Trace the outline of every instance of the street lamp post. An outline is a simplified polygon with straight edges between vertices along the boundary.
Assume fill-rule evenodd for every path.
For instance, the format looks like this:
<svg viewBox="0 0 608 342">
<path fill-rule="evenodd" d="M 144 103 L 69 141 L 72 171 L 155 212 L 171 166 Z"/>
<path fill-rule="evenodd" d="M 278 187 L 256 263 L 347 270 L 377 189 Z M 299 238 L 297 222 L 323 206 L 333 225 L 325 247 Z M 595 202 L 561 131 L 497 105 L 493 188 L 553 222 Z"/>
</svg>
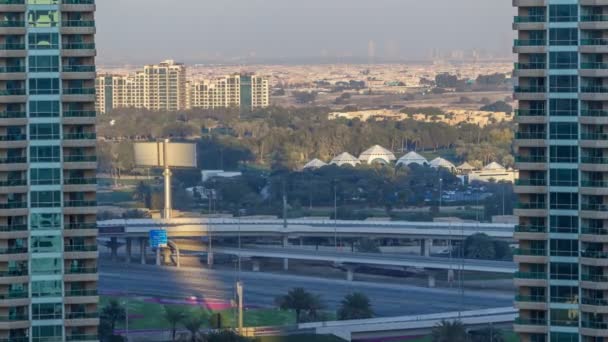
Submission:
<svg viewBox="0 0 608 342">
<path fill-rule="evenodd" d="M 334 241 L 335 249 L 338 250 L 338 242 L 337 223 L 337 187 L 335 181 L 334 182 Z"/>
</svg>

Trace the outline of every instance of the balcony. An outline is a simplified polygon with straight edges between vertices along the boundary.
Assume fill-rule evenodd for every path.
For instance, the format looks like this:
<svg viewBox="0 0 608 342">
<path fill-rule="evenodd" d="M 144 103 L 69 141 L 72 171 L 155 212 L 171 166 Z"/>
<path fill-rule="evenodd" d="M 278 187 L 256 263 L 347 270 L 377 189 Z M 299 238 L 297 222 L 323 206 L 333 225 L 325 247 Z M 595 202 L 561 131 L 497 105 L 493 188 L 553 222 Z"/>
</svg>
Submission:
<svg viewBox="0 0 608 342">
<path fill-rule="evenodd" d="M 66 319 L 92 319 L 99 318 L 99 313 L 97 312 L 72 312 L 70 313 L 66 313 Z"/>
<path fill-rule="evenodd" d="M 516 109 L 515 111 L 515 115 L 519 117 L 544 117 L 547 115 L 547 111 L 543 109 Z"/>
<path fill-rule="evenodd" d="M 0 0 L 0 5 L 23 5 L 25 4 L 25 0 Z"/>
<path fill-rule="evenodd" d="M 514 273 L 514 278 L 523 279 L 546 280 L 547 278 L 547 273 L 541 272 L 521 272 L 519 271 Z"/>
<path fill-rule="evenodd" d="M 24 321 L 28 321 L 29 319 L 29 315 L 25 314 L 14 314 L 10 315 L 4 315 L 0 316 L 0 322 L 11 322 Z"/>
<path fill-rule="evenodd" d="M 66 111 L 64 112 L 63 113 L 63 117 L 66 118 L 95 118 L 98 114 L 94 111 Z"/>
<path fill-rule="evenodd" d="M 582 274 L 581 276 L 581 280 L 583 281 L 601 283 L 608 283 L 608 276 L 604 275 L 594 274 Z"/>
<path fill-rule="evenodd" d="M 608 15 L 604 15 L 596 14 L 594 15 L 581 15 L 580 17 L 580 21 L 583 22 L 604 22 L 608 21 Z"/>
<path fill-rule="evenodd" d="M 517 47 L 542 46 L 546 46 L 548 42 L 544 39 L 515 39 L 514 42 L 514 46 Z"/>
<path fill-rule="evenodd" d="M 27 158 L 25 157 L 0 157 L 0 164 L 22 164 L 27 163 Z"/>
<path fill-rule="evenodd" d="M 546 180 L 544 179 L 519 179 L 515 181 L 515 185 L 518 186 L 536 186 L 534 187 L 541 186 L 546 186 L 547 184 Z"/>
<path fill-rule="evenodd" d="M 70 207 L 74 208 L 85 207 L 96 207 L 98 202 L 94 201 L 76 200 L 68 200 L 64 202 L 64 207 Z"/>
<path fill-rule="evenodd" d="M 98 291 L 96 290 L 66 290 L 65 292 L 65 296 L 68 297 L 85 297 L 98 296 Z"/>
<path fill-rule="evenodd" d="M 547 161 L 547 157 L 543 155 L 537 155 L 523 156 L 519 155 L 521 156 L 516 156 L 515 161 L 517 163 L 546 163 Z"/>
<path fill-rule="evenodd" d="M 532 249 L 516 248 L 513 253 L 514 255 L 523 256 L 546 256 L 547 254 L 547 250 L 545 249 Z"/>
<path fill-rule="evenodd" d="M 608 87 L 600 86 L 582 86 L 580 89 L 581 93 L 596 93 L 603 94 L 608 93 Z"/>
<path fill-rule="evenodd" d="M 65 65 L 61 68 L 63 72 L 80 72 L 78 73 L 87 72 L 93 72 L 97 71 L 95 65 Z"/>
<path fill-rule="evenodd" d="M 515 139 L 528 140 L 544 140 L 548 137 L 547 136 L 546 132 L 516 132 L 515 137 Z"/>
<path fill-rule="evenodd" d="M 598 251 L 581 251 L 581 257 L 585 258 L 598 259 L 608 259 L 608 252 Z"/>
<path fill-rule="evenodd" d="M 542 69 L 542 70 L 546 69 L 546 63 L 515 63 L 514 68 L 516 70 L 535 70 Z"/>
<path fill-rule="evenodd" d="M 91 5 L 95 4 L 95 0 L 63 0 L 62 3 L 62 4 L 69 5 Z"/>
<path fill-rule="evenodd" d="M 69 230 L 84 230 L 97 229 L 97 224 L 95 223 L 70 223 L 64 225 L 64 229 Z"/>
<path fill-rule="evenodd" d="M 27 116 L 26 112 L 16 111 L 3 111 L 5 112 L 0 112 L 0 119 L 17 119 L 26 118 Z"/>
<path fill-rule="evenodd" d="M 547 231 L 547 227 L 545 226 L 525 225 L 517 225 L 514 230 L 515 232 L 520 233 L 546 233 Z"/>
<path fill-rule="evenodd" d="M 10 202 L 6 203 L 0 203 L 0 209 L 16 209 L 27 208 L 27 202 Z"/>
<path fill-rule="evenodd" d="M 95 140 L 96 138 L 96 133 L 92 132 L 82 132 L 78 133 L 64 133 L 63 138 L 65 140 Z"/>
<path fill-rule="evenodd" d="M 606 133 L 582 133 L 581 136 L 581 140 L 596 140 L 607 141 L 608 139 L 608 134 Z"/>
<path fill-rule="evenodd" d="M 515 301 L 520 302 L 527 302 L 542 303 L 546 302 L 547 298 L 546 296 L 540 296 L 522 295 L 516 295 L 515 297 Z"/>
<path fill-rule="evenodd" d="M 95 178 L 68 178 L 64 179 L 64 184 L 67 185 L 96 185 L 97 183 L 97 179 Z"/>
<path fill-rule="evenodd" d="M 588 117 L 608 117 L 608 111 L 604 110 L 582 110 L 581 112 L 581 116 Z"/>
<path fill-rule="evenodd" d="M 64 157 L 64 162 L 96 162 L 98 158 L 94 155 L 67 155 L 65 156 Z"/>
<path fill-rule="evenodd" d="M 17 232 L 26 231 L 28 230 L 28 226 L 25 224 L 14 224 L 12 225 L 0 225 L 0 233 L 5 232 Z"/>
<path fill-rule="evenodd" d="M 94 50 L 95 48 L 95 44 L 93 43 L 66 43 L 62 45 L 62 49 L 67 50 Z"/>
<path fill-rule="evenodd" d="M 63 90 L 63 94 L 66 95 L 95 95 L 96 90 L 94 89 L 96 88 L 67 88 Z"/>
<path fill-rule="evenodd" d="M 514 88 L 514 92 L 517 93 L 545 93 L 547 89 L 543 86 L 517 86 L 515 87 Z"/>
<path fill-rule="evenodd" d="M 4 300 L 21 299 L 27 298 L 29 297 L 29 293 L 26 291 L 14 291 L 4 294 L 0 294 L 0 300 Z"/>
<path fill-rule="evenodd" d="M 0 248 L 0 255 L 8 255 L 21 254 L 28 253 L 28 251 L 27 247 L 7 247 L 3 248 Z"/>
<path fill-rule="evenodd" d="M 588 39 L 581 39 L 580 41 L 580 45 L 583 46 L 606 46 L 604 45 L 608 44 L 608 39 L 602 38 L 592 38 Z"/>
<path fill-rule="evenodd" d="M 62 22 L 62 26 L 65 27 L 95 27 L 95 21 L 89 20 L 65 20 L 63 21 Z M 65 0 L 63 3 L 66 4 Z"/>
<path fill-rule="evenodd" d="M 74 274 L 78 275 L 83 274 L 97 274 L 97 268 L 93 267 L 71 267 L 65 269 L 65 273 L 68 274 Z"/>
<path fill-rule="evenodd" d="M 547 203 L 543 202 L 534 202 L 524 203 L 520 202 L 516 204 L 516 208 L 518 209 L 531 210 L 542 210 L 547 209 Z"/>
<path fill-rule="evenodd" d="M 67 335 L 66 337 L 66 341 L 71 342 L 91 341 L 99 341 L 99 336 L 97 335 L 87 335 L 82 334 L 78 335 Z M 70 0 L 73 1 L 77 1 L 75 0 Z"/>
<path fill-rule="evenodd" d="M 603 164 L 608 164 L 608 158 L 602 157 L 581 157 L 581 163 L 584 164 L 600 164 L 605 165 Z"/>
<path fill-rule="evenodd" d="M 3 43 L 5 44 L 0 44 L 0 50 L 9 51 L 25 51 L 25 44 L 19 43 Z"/>
<path fill-rule="evenodd" d="M 547 324 L 547 320 L 543 319 L 539 319 L 523 318 L 517 317 L 514 322 L 517 325 L 535 325 L 544 326 Z"/>
<path fill-rule="evenodd" d="M 586 211 L 598 211 L 603 212 L 608 211 L 608 205 L 604 204 L 582 204 L 581 206 L 581 210 Z"/>
<path fill-rule="evenodd" d="M 95 243 L 91 245 L 66 245 L 65 248 L 65 252 L 94 252 L 98 251 L 98 247 Z"/>
</svg>

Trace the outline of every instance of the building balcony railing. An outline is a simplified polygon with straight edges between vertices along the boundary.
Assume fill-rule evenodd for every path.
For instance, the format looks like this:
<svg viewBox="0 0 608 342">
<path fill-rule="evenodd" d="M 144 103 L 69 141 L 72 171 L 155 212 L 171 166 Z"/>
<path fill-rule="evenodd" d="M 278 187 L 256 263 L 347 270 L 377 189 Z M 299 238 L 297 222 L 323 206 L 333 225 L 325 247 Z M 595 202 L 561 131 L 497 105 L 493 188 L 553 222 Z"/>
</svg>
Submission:
<svg viewBox="0 0 608 342">
<path fill-rule="evenodd" d="M 69 230 L 73 230 L 92 229 L 97 229 L 97 224 L 95 223 L 69 223 L 64 225 L 64 229 Z"/>
<path fill-rule="evenodd" d="M 0 67 L 0 72 L 1 74 L 12 73 L 24 73 L 26 70 L 24 66 L 4 66 Z"/>
<path fill-rule="evenodd" d="M 608 205 L 604 204 L 582 204 L 581 206 L 581 210 L 588 211 L 608 211 Z"/>
<path fill-rule="evenodd" d="M 599 235 L 603 236 L 608 235 L 608 230 L 607 228 L 597 227 L 582 227 L 581 230 L 582 234 L 591 235 Z"/>
<path fill-rule="evenodd" d="M 542 15 L 531 15 L 527 16 L 515 16 L 514 19 L 514 23 L 539 23 L 546 22 L 546 16 Z"/>
<path fill-rule="evenodd" d="M 534 117 L 545 116 L 547 115 L 547 111 L 543 109 L 516 109 L 515 111 L 515 115 L 521 117 Z"/>
<path fill-rule="evenodd" d="M 535 70 L 546 69 L 546 63 L 515 63 L 514 65 L 514 69 L 517 70 Z"/>
<path fill-rule="evenodd" d="M 546 256 L 547 254 L 547 250 L 545 249 L 534 249 L 516 248 L 513 253 L 514 255 L 529 256 Z"/>
<path fill-rule="evenodd" d="M 544 163 L 547 161 L 547 157 L 543 155 L 535 155 L 523 156 L 519 155 L 521 156 L 516 156 L 515 161 L 515 162 L 522 163 Z"/>
<path fill-rule="evenodd" d="M 603 22 L 608 21 L 608 15 L 594 14 L 596 15 L 581 15 L 580 17 L 580 21 L 583 22 Z"/>
<path fill-rule="evenodd" d="M 67 88 L 63 90 L 63 94 L 68 95 L 95 95 L 95 88 Z"/>
<path fill-rule="evenodd" d="M 607 45 L 608 43 L 608 39 L 602 38 L 593 38 L 589 39 L 581 39 L 580 41 L 580 45 L 585 46 L 600 46 Z"/>
<path fill-rule="evenodd" d="M 100 340 L 98 335 L 84 334 L 75 334 L 73 335 L 68 335 L 66 336 L 66 340 L 67 342 L 78 341 L 96 341 Z M 77 1 L 75 0 L 70 0 L 73 1 Z M 84 0 L 79 0 L 82 1 Z"/>
<path fill-rule="evenodd" d="M 581 163 L 586 164 L 608 164 L 608 158 L 602 157 L 581 157 Z"/>
<path fill-rule="evenodd" d="M 64 27 L 94 27 L 95 25 L 95 21 L 89 20 L 65 20 L 60 24 Z"/>
<path fill-rule="evenodd" d="M 546 186 L 547 183 L 545 179 L 519 179 L 515 181 L 515 185 L 518 186 Z"/>
<path fill-rule="evenodd" d="M 516 226 L 515 227 L 515 232 L 524 233 L 546 233 L 547 231 L 547 227 L 545 226 L 525 225 L 518 225 Z"/>
<path fill-rule="evenodd" d="M 11 315 L 0 315 L 0 322 L 7 322 L 24 321 L 28 321 L 29 319 L 29 315 L 25 314 L 13 314 Z"/>
<path fill-rule="evenodd" d="M 10 291 L 12 292 L 1 294 L 0 295 L 0 300 L 20 299 L 27 298 L 29 297 L 29 293 L 26 291 Z"/>
<path fill-rule="evenodd" d="M 608 134 L 606 133 L 581 133 L 581 140 L 608 140 Z"/>
<path fill-rule="evenodd" d="M 583 320 L 581 321 L 581 325 L 583 328 L 594 329 L 599 329 L 603 330 L 608 329 L 608 323 L 604 322 L 591 321 L 587 320 Z"/>
<path fill-rule="evenodd" d="M 95 201 L 75 200 L 69 200 L 64 202 L 64 206 L 67 207 L 93 207 L 97 206 L 97 202 Z"/>
<path fill-rule="evenodd" d="M 65 65 L 61 68 L 63 72 L 95 72 L 97 68 L 93 65 Z"/>
<path fill-rule="evenodd" d="M 596 298 L 588 298 L 584 297 L 581 299 L 581 303 L 585 305 L 600 306 L 608 306 L 608 300 L 604 299 Z"/>
<path fill-rule="evenodd" d="M 0 186 L 8 187 L 17 186 L 23 186 L 27 185 L 27 179 L 15 179 L 11 180 L 0 180 Z"/>
<path fill-rule="evenodd" d="M 63 138 L 65 140 L 95 140 L 96 138 L 96 133 L 92 132 L 82 132 L 78 133 L 64 133 Z"/>
<path fill-rule="evenodd" d="M 28 253 L 28 251 L 27 247 L 7 247 L 3 248 L 0 248 L 0 255 L 4 255 L 21 254 Z"/>
<path fill-rule="evenodd" d="M 582 86 L 580 89 L 581 93 L 608 93 L 608 87 L 598 86 Z"/>
<path fill-rule="evenodd" d="M 65 292 L 65 296 L 68 297 L 79 297 L 94 296 L 98 296 L 98 291 L 96 290 L 66 290 Z"/>
<path fill-rule="evenodd" d="M 2 111 L 4 112 L 0 112 L 0 119 L 10 119 L 21 118 L 25 118 L 27 117 L 27 113 L 26 112 L 16 111 Z"/>
<path fill-rule="evenodd" d="M 581 186 L 584 187 L 603 188 L 608 188 L 608 181 L 596 181 L 585 180 L 581 181 Z"/>
<path fill-rule="evenodd" d="M 528 209 L 526 210 L 535 209 L 547 209 L 547 203 L 543 202 L 534 202 L 524 203 L 520 202 L 516 204 L 516 208 L 521 209 Z"/>
<path fill-rule="evenodd" d="M 1 89 L 0 92 L 0 96 L 21 96 L 26 95 L 26 90 L 24 89 Z"/>
<path fill-rule="evenodd" d="M 93 155 L 67 155 L 65 156 L 64 157 L 64 162 L 96 162 L 97 160 L 97 156 Z"/>
<path fill-rule="evenodd" d="M 580 67 L 581 69 L 592 70 L 604 69 L 608 69 L 608 63 L 594 62 L 587 62 L 585 63 L 581 63 Z"/>
<path fill-rule="evenodd" d="M 598 259 L 608 259 L 608 252 L 598 251 L 580 251 L 581 257 L 587 258 Z"/>
<path fill-rule="evenodd" d="M 24 28 L 25 26 L 25 21 L 21 20 L 0 20 L 0 27 L 5 28 Z"/>
<path fill-rule="evenodd" d="M 542 86 L 515 86 L 514 88 L 514 92 L 517 93 L 545 93 L 547 89 L 546 87 Z"/>
<path fill-rule="evenodd" d="M 94 252 L 98 251 L 98 247 L 95 243 L 91 245 L 66 245 L 64 249 L 66 253 L 67 252 Z"/>
<path fill-rule="evenodd" d="M 72 312 L 70 313 L 66 313 L 66 319 L 90 319 L 99 318 L 99 313 L 97 312 Z"/>
<path fill-rule="evenodd" d="M 25 157 L 0 157 L 0 164 L 20 164 L 27 163 L 27 158 Z"/>
<path fill-rule="evenodd" d="M 542 326 L 547 324 L 547 320 L 543 319 L 523 318 L 519 317 L 515 319 L 514 323 L 518 325 L 538 325 Z"/>
<path fill-rule="evenodd" d="M 5 44 L 0 44 L 0 50 L 8 51 L 21 50 L 25 50 L 25 44 L 19 43 L 3 43 Z"/>
<path fill-rule="evenodd" d="M 547 273 L 541 272 L 515 272 L 514 276 L 515 278 L 524 279 L 547 279 Z"/>
<path fill-rule="evenodd" d="M 95 0 L 63 0 L 62 3 L 63 4 L 76 5 L 90 5 L 95 4 Z"/>
<path fill-rule="evenodd" d="M 0 0 L 0 5 L 23 5 L 25 4 L 25 0 Z"/>
<path fill-rule="evenodd" d="M 67 117 L 71 118 L 78 117 L 96 117 L 97 113 L 94 111 L 64 111 L 63 113 L 63 117 Z"/>
<path fill-rule="evenodd" d="M 596 282 L 605 283 L 603 282 L 608 282 L 608 276 L 599 274 L 583 274 L 581 276 L 581 280 L 583 281 Z"/>
<path fill-rule="evenodd" d="M 9 338 L 0 338 L 0 342 L 30 342 L 29 337 L 11 337 Z"/>
<path fill-rule="evenodd" d="M 65 269 L 65 273 L 68 274 L 96 274 L 97 272 L 97 268 L 95 267 L 71 267 Z"/>
<path fill-rule="evenodd" d="M 0 141 L 23 141 L 27 139 L 27 135 L 23 134 L 10 134 L 8 135 L 0 135 Z"/>
<path fill-rule="evenodd" d="M 66 43 L 62 45 L 62 48 L 66 50 L 94 50 L 95 48 L 95 44 L 93 43 Z"/>
<path fill-rule="evenodd" d="M 28 230 L 28 226 L 25 224 L 15 224 L 11 225 L 0 225 L 0 232 L 13 232 L 26 231 Z"/>
<path fill-rule="evenodd" d="M 514 41 L 514 45 L 515 47 L 534 46 L 545 46 L 547 42 L 545 39 L 515 39 Z"/>
<path fill-rule="evenodd" d="M 97 179 L 95 178 L 68 178 L 64 179 L 64 184 L 67 185 L 93 185 L 97 184 Z"/>
<path fill-rule="evenodd" d="M 581 116 L 588 117 L 608 117 L 608 111 L 606 110 L 581 110 Z"/>
<path fill-rule="evenodd" d="M 0 277 L 16 277 L 27 276 L 28 274 L 28 270 L 26 269 L 11 269 L 4 271 L 0 271 Z"/>
<path fill-rule="evenodd" d="M 27 202 L 10 202 L 6 203 L 0 203 L 0 209 L 16 209 L 27 208 Z"/>
<path fill-rule="evenodd" d="M 516 132 L 515 137 L 515 139 L 538 139 L 542 140 L 546 139 L 547 135 L 546 132 Z"/>
<path fill-rule="evenodd" d="M 546 302 L 547 297 L 545 296 L 522 295 L 516 295 L 515 297 L 515 301 L 520 302 Z"/>
</svg>

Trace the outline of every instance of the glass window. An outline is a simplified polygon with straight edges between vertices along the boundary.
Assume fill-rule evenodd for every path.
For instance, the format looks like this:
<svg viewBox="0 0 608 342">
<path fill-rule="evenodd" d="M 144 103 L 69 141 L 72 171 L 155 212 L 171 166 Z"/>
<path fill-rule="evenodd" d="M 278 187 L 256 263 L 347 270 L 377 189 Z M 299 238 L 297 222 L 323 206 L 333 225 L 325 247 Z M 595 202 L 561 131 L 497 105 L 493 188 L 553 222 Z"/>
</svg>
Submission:
<svg viewBox="0 0 608 342">
<path fill-rule="evenodd" d="M 34 78 L 29 80 L 29 95 L 48 95 L 59 94 L 60 89 L 59 82 L 59 78 Z"/>
<path fill-rule="evenodd" d="M 29 101 L 29 109 L 30 117 L 58 117 L 60 112 L 60 101 Z"/>
<path fill-rule="evenodd" d="M 30 216 L 30 226 L 32 230 L 52 230 L 61 229 L 61 214 L 55 213 L 31 213 Z"/>
<path fill-rule="evenodd" d="M 573 210 L 578 210 L 578 197 L 579 199 L 578 193 L 562 192 L 550 192 L 550 209 Z"/>
<path fill-rule="evenodd" d="M 31 146 L 30 149 L 30 157 L 32 162 L 61 162 L 60 147 L 58 146 Z"/>
<path fill-rule="evenodd" d="M 550 92 L 559 93 L 578 93 L 578 76 L 574 75 L 551 75 L 550 78 Z"/>
<path fill-rule="evenodd" d="M 61 191 L 31 191 L 31 206 L 34 208 L 52 208 L 61 206 Z"/>
<path fill-rule="evenodd" d="M 550 337 L 550 342 L 579 342 L 579 335 L 576 333 L 556 332 L 551 332 Z M 546 341 L 542 340 L 542 342 Z M 539 342 L 541 342 L 540 339 Z"/>
<path fill-rule="evenodd" d="M 578 163 L 578 146 L 562 146 L 550 145 L 550 162 L 555 163 Z"/>
<path fill-rule="evenodd" d="M 550 52 L 550 69 L 578 69 L 578 52 L 573 52 L 567 51 L 565 52 Z"/>
<path fill-rule="evenodd" d="M 32 326 L 32 342 L 63 342 L 63 327 L 59 325 L 60 326 Z"/>
<path fill-rule="evenodd" d="M 578 240 L 558 239 L 550 239 L 550 256 L 574 257 L 578 257 Z"/>
<path fill-rule="evenodd" d="M 578 264 L 570 263 L 550 263 L 550 273 L 551 279 L 572 280 L 578 280 Z"/>
<path fill-rule="evenodd" d="M 578 304 L 579 300 L 578 296 L 579 294 L 579 288 L 571 286 L 550 286 L 551 298 L 551 302 L 558 303 L 563 303 Z M 570 239 L 565 241 L 571 241 Z"/>
<path fill-rule="evenodd" d="M 578 123 L 562 122 L 550 122 L 550 139 L 571 140 L 578 140 Z"/>
<path fill-rule="evenodd" d="M 578 22 L 578 5 L 574 4 L 566 4 L 564 5 L 550 5 L 549 10 L 550 22 Z"/>
<path fill-rule="evenodd" d="M 59 20 L 59 12 L 56 10 L 30 10 L 28 13 L 28 22 L 30 27 L 57 27 Z"/>
<path fill-rule="evenodd" d="M 37 253 L 49 253 L 62 252 L 62 236 L 31 236 L 31 242 L 32 252 Z"/>
<path fill-rule="evenodd" d="M 579 173 L 577 169 L 550 169 L 550 186 L 571 186 L 575 187 L 578 186 L 578 177 Z"/>
<path fill-rule="evenodd" d="M 29 72 L 59 72 L 59 56 L 55 55 L 49 56 L 42 55 L 44 56 L 29 56 Z"/>
<path fill-rule="evenodd" d="M 578 327 L 578 319 L 579 315 L 578 310 L 574 309 L 551 309 L 550 315 L 551 319 L 551 326 L 561 326 Z"/>
<path fill-rule="evenodd" d="M 549 112 L 550 116 L 578 116 L 578 99 L 550 99 L 549 104 L 550 109 Z"/>
<path fill-rule="evenodd" d="M 44 275 L 61 274 L 62 270 L 62 258 L 40 258 L 42 259 L 33 258 L 31 262 L 32 268 L 32 275 Z"/>
<path fill-rule="evenodd" d="M 30 173 L 31 185 L 56 185 L 61 183 L 61 169 L 44 168 L 40 169 L 31 169 Z"/>
<path fill-rule="evenodd" d="M 46 303 L 42 304 L 32 304 L 32 320 L 41 320 L 62 319 L 62 309 L 63 303 Z"/>
<path fill-rule="evenodd" d="M 43 123 L 41 124 L 30 124 L 30 139 L 35 140 L 53 140 L 60 139 L 60 128 L 59 124 L 55 123 Z"/>
<path fill-rule="evenodd" d="M 59 49 L 59 37 L 58 33 L 30 33 L 28 36 L 29 45 L 29 49 L 36 50 L 55 49 Z"/>
<path fill-rule="evenodd" d="M 578 28 L 552 28 L 549 32 L 550 45 L 557 46 L 574 46 L 578 45 Z"/>
<path fill-rule="evenodd" d="M 550 226 L 551 232 L 562 233 L 578 233 L 578 216 L 563 216 L 551 215 L 550 218 Z"/>
<path fill-rule="evenodd" d="M 32 297 L 60 297 L 63 295 L 62 290 L 62 281 L 34 281 L 31 283 L 32 293 Z"/>
</svg>

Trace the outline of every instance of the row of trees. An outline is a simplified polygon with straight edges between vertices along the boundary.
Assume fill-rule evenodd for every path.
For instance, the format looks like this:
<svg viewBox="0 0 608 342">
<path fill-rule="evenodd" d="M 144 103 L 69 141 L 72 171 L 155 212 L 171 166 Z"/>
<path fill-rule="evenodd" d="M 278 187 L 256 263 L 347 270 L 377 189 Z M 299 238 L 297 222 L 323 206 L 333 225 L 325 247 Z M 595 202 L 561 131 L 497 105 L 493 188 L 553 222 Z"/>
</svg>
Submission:
<svg viewBox="0 0 608 342">
<path fill-rule="evenodd" d="M 275 303 L 283 310 L 291 310 L 295 312 L 297 322 L 308 321 L 313 321 L 323 319 L 320 315 L 324 307 L 321 297 L 311 293 L 302 288 L 294 288 L 285 295 L 277 298 Z M 338 320 L 368 319 L 374 316 L 370 300 L 365 294 L 359 292 L 355 292 L 345 296 L 341 303 L 337 313 Z"/>
<path fill-rule="evenodd" d="M 333 120 L 328 119 L 330 108 L 292 108 L 272 107 L 249 113 L 243 113 L 233 110 L 210 111 L 196 110 L 177 113 L 155 112 L 131 109 L 117 110 L 100 118 L 99 135 L 112 140 L 112 144 L 100 144 L 100 168 L 107 171 L 113 167 L 128 171 L 134 167 L 130 141 L 134 139 L 151 139 L 169 137 L 176 139 L 194 139 L 199 141 L 199 166 L 206 168 L 222 167 L 226 169 L 235 168 L 241 163 L 253 163 L 268 166 L 276 165 L 291 169 L 297 169 L 314 157 L 327 160 L 344 151 L 357 155 L 372 145 L 378 144 L 394 151 L 451 149 L 474 144 L 480 146 L 498 146 L 499 151 L 479 152 L 479 155 L 458 155 L 464 159 L 478 158 L 483 161 L 496 160 L 511 153 L 512 123 L 497 123 L 483 128 L 470 124 L 452 126 L 437 122 L 421 122 L 413 120 L 397 121 L 364 121 L 343 119 Z M 496 135 L 501 137 L 500 144 L 495 144 Z"/>
<path fill-rule="evenodd" d="M 501 331 L 490 326 L 481 330 L 467 332 L 465 325 L 460 321 L 448 321 L 444 320 L 435 327 L 432 332 L 431 339 L 432 342 L 505 342 L 506 340 Z"/>
</svg>

